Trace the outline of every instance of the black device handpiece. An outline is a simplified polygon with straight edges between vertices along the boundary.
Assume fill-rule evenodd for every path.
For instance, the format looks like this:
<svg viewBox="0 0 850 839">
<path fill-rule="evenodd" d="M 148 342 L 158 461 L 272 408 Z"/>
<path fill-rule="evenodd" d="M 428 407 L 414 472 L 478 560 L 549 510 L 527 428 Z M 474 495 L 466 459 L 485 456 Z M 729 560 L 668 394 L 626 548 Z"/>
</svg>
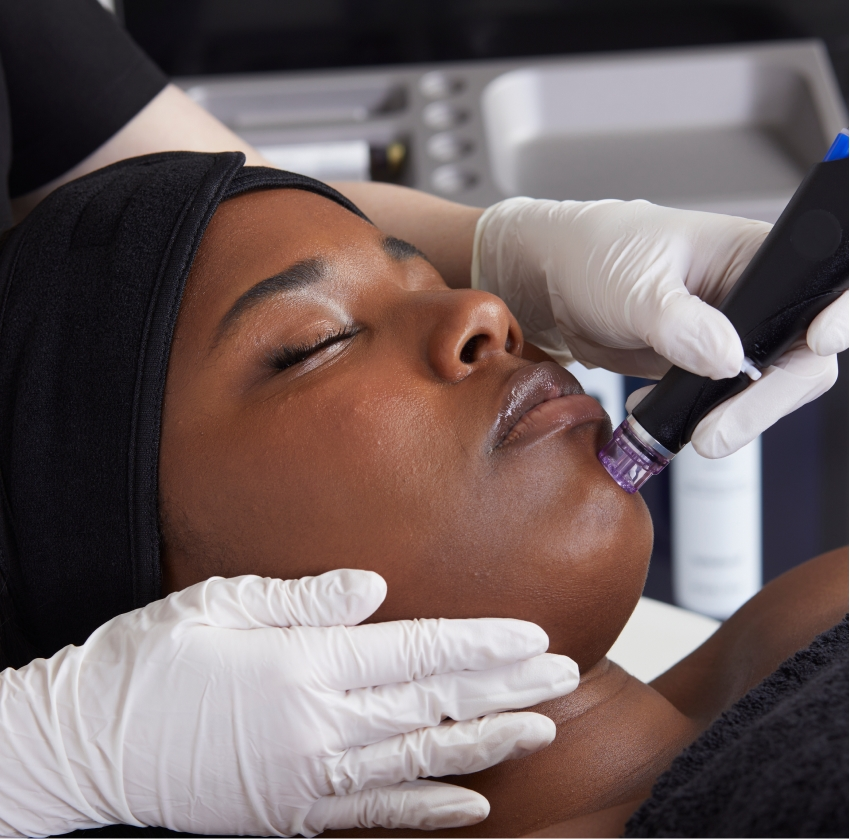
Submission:
<svg viewBox="0 0 850 839">
<path fill-rule="evenodd" d="M 760 370 L 770 366 L 797 341 L 802 339 L 815 316 L 848 289 L 848 157 L 814 164 L 775 225 L 743 273 L 718 308 L 731 322 L 742 341 L 747 370 L 730 379 L 712 380 L 673 366 L 614 433 L 614 437 L 598 455 L 611 475 L 626 491 L 633 492 L 652 475 L 659 473 L 690 440 L 695 427 L 712 409 L 749 386 Z"/>
</svg>

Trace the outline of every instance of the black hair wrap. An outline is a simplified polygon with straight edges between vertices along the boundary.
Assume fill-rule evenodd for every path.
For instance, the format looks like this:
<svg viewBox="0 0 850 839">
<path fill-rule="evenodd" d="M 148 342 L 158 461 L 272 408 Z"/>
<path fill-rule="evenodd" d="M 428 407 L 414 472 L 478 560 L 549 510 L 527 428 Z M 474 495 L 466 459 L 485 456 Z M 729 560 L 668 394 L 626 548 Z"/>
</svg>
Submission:
<svg viewBox="0 0 850 839">
<path fill-rule="evenodd" d="M 38 656 L 48 657 L 67 644 L 82 644 L 95 628 L 115 616 L 161 597 L 157 488 L 161 409 L 171 342 L 186 279 L 207 224 L 221 201 L 257 189 L 292 188 L 315 192 L 366 218 L 353 204 L 325 184 L 290 172 L 243 166 L 245 158 L 239 151 L 214 154 L 170 152 L 126 160 L 70 183 L 50 195 L 11 233 L 0 254 L 0 586 L 0 667 L 21 665 Z"/>
</svg>

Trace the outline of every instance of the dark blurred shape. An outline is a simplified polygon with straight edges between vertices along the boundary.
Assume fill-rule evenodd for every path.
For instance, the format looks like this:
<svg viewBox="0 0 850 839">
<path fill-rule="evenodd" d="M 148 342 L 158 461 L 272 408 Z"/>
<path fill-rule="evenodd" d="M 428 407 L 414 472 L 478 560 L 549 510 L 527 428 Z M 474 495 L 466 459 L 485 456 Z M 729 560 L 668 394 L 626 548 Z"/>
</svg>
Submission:
<svg viewBox="0 0 850 839">
<path fill-rule="evenodd" d="M 824 551 L 848 544 L 848 511 L 850 507 L 850 477 L 847 472 L 850 461 L 850 441 L 848 437 L 847 414 L 850 391 L 848 384 L 848 351 L 839 355 L 839 376 L 835 386 L 821 399 L 822 423 L 822 447 L 818 457 L 820 471 L 819 498 L 821 502 L 819 526 L 821 542 L 817 550 Z"/>
<path fill-rule="evenodd" d="M 643 594 L 654 599 L 674 604 L 672 576 L 671 514 L 670 491 L 670 471 L 665 470 L 646 483 L 640 492 L 649 509 L 653 521 L 654 531 L 654 541 L 651 561 Z"/>
<path fill-rule="evenodd" d="M 402 142 L 396 141 L 384 146 L 370 146 L 370 172 L 371 180 L 392 183 L 402 183 L 404 171 L 407 160 L 407 146 Z"/>
<path fill-rule="evenodd" d="M 827 43 L 846 96 L 848 5 L 840 0 L 745 0 L 738 2 L 711 0 L 643 0 L 640 4 L 618 0 L 351 0 L 123 0 L 122 11 L 128 30 L 169 75 L 181 75 L 307 69 L 485 59 L 749 42 L 818 36 Z"/>
</svg>

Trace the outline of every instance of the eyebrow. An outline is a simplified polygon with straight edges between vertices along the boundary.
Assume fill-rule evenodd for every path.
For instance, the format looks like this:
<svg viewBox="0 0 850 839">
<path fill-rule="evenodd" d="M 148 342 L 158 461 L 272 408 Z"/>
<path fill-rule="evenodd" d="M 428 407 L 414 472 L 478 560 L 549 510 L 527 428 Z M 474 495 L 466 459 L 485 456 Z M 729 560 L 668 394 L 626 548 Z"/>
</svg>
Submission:
<svg viewBox="0 0 850 839">
<path fill-rule="evenodd" d="M 265 301 L 282 293 L 301 289 L 319 282 L 326 278 L 329 272 L 329 266 L 325 261 L 317 258 L 309 258 L 299 262 L 276 274 L 258 282 L 239 297 L 220 321 L 216 333 L 214 344 L 218 343 L 236 323 L 245 312 Z M 386 254 L 395 261 L 402 262 L 418 257 L 430 262 L 425 254 L 412 244 L 392 236 L 385 236 L 381 241 L 381 247 Z"/>
<path fill-rule="evenodd" d="M 238 298 L 219 322 L 214 343 L 218 343 L 235 324 L 245 312 L 270 298 L 286 292 L 298 290 L 321 281 L 328 275 L 328 265 L 322 259 L 309 258 L 296 263 L 284 270 L 255 284 Z"/>
<path fill-rule="evenodd" d="M 403 262 L 416 257 L 420 257 L 430 263 L 430 261 L 424 253 L 415 246 L 403 240 L 390 236 L 385 236 L 381 242 L 382 248 L 387 255 L 396 261 Z"/>
</svg>

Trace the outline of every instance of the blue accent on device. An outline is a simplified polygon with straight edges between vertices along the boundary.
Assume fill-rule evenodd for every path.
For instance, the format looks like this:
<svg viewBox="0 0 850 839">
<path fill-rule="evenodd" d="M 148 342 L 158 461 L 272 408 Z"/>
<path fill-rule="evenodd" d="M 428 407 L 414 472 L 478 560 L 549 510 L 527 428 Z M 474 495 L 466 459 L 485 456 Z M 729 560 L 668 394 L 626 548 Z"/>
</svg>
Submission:
<svg viewBox="0 0 850 839">
<path fill-rule="evenodd" d="M 836 137 L 826 154 L 824 161 L 830 161 L 848 158 L 848 129 L 843 129 Z"/>
</svg>

